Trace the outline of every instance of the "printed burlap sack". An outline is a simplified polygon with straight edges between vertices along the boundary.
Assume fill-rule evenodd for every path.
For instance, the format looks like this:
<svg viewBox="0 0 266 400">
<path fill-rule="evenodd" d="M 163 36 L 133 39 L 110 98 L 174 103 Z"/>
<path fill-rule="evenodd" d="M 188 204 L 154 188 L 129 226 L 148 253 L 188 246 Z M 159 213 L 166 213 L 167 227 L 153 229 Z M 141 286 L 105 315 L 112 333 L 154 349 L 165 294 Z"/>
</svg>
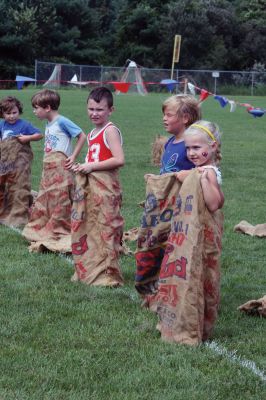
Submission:
<svg viewBox="0 0 266 400">
<path fill-rule="evenodd" d="M 74 180 L 73 173 L 64 168 L 66 159 L 66 155 L 60 152 L 52 152 L 49 154 L 45 155 L 43 162 L 43 171 L 38 194 L 31 212 L 30 219 L 28 223 L 25 227 L 22 233 L 27 240 L 32 243 L 29 249 L 32 251 L 42 251 L 46 249 L 53 251 L 65 253 L 71 252 L 71 210 L 74 192 Z"/>
<path fill-rule="evenodd" d="M 31 163 L 33 158 L 33 154 L 31 149 L 30 144 L 22 144 L 15 138 L 8 138 L 0 142 L 0 223 L 11 226 L 23 226 L 28 222 L 31 197 Z"/>
<path fill-rule="evenodd" d="M 221 244 L 223 217 L 220 211 L 212 214 L 206 209 L 200 183 L 200 176 L 196 170 L 192 171 L 182 184 L 173 214 L 170 233 L 161 267 L 159 278 L 158 292 L 153 295 L 146 296 L 145 305 L 158 314 L 160 320 L 157 326 L 163 340 L 192 345 L 196 345 L 209 338 L 217 316 L 220 288 L 220 276 L 219 259 L 221 251 Z"/>
<path fill-rule="evenodd" d="M 81 281 L 89 285 L 114 286 L 118 286 L 123 284 L 123 280 L 118 261 L 121 248 L 121 243 L 123 231 L 123 219 L 120 212 L 122 196 L 117 170 L 111 171 L 99 171 L 88 174 L 76 174 L 76 187 L 72 211 L 72 252 L 75 268 L 75 272 L 71 281 Z"/>
<path fill-rule="evenodd" d="M 135 255 L 136 265 L 135 286 L 137 291 L 142 295 L 154 293 L 157 289 L 157 285 L 161 264 L 163 258 L 167 240 L 170 232 L 171 222 L 178 197 L 179 190 L 181 186 L 174 173 L 160 175 L 155 175 L 151 174 L 145 175 L 146 185 L 146 198 L 143 215 L 141 222 L 141 226 L 138 231 L 137 243 L 137 247 Z"/>
<path fill-rule="evenodd" d="M 160 166 L 161 165 L 161 161 L 162 155 L 164 151 L 164 147 L 166 143 L 169 138 L 165 136 L 161 136 L 160 134 L 156 136 L 155 140 L 152 144 L 152 164 L 156 166 Z"/>
</svg>

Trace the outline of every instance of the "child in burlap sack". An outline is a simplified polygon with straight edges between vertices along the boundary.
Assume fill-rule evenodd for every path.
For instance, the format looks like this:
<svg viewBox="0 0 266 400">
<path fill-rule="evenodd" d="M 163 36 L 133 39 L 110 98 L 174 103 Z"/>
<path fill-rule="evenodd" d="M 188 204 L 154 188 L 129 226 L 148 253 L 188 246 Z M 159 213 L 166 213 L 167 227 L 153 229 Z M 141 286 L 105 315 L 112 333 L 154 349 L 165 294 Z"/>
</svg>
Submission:
<svg viewBox="0 0 266 400">
<path fill-rule="evenodd" d="M 39 129 L 35 127 L 29 122 L 19 118 L 23 111 L 22 103 L 16 97 L 8 96 L 0 101 L 0 117 L 4 119 L 0 123 L 0 222 L 7 225 L 18 226 L 25 225 L 28 221 L 31 198 L 31 166 L 33 155 L 30 144 L 31 141 L 39 141 L 43 136 Z"/>
<path fill-rule="evenodd" d="M 161 161 L 160 175 L 161 174 L 172 172 L 178 172 L 184 170 L 190 170 L 194 165 L 187 157 L 184 141 L 184 135 L 185 129 L 189 127 L 191 124 L 200 119 L 201 115 L 200 107 L 198 102 L 192 95 L 179 94 L 170 97 L 164 101 L 162 106 L 163 116 L 163 123 L 166 131 L 172 135 L 164 146 L 164 150 Z"/>
<path fill-rule="evenodd" d="M 175 181 L 175 176 L 166 184 L 167 179 L 159 176 L 153 179 L 146 175 L 146 182 L 148 178 L 150 183 L 147 183 L 147 198 L 141 225 L 138 234 L 136 256 L 136 267 L 135 286 L 137 291 L 142 295 L 154 293 L 157 289 L 157 284 L 161 262 L 163 257 L 167 239 L 170 231 L 171 220 L 163 221 L 159 217 L 157 222 L 146 223 L 151 220 L 149 214 L 156 214 L 160 215 L 174 207 L 173 198 L 177 198 L 178 185 L 172 185 Z M 184 141 L 184 132 L 191 124 L 200 119 L 201 115 L 200 107 L 198 102 L 192 95 L 179 94 L 171 96 L 165 100 L 162 106 L 164 128 L 171 136 L 165 145 L 161 161 L 160 175 L 175 173 L 178 178 L 183 179 L 186 175 L 187 171 L 195 166 L 187 157 Z M 159 210 L 150 210 L 149 199 L 156 196 L 156 202 Z M 161 239 L 155 242 L 148 238 L 153 236 Z M 161 186 L 159 198 L 156 194 Z M 169 188 L 165 191 L 165 185 Z"/>
<path fill-rule="evenodd" d="M 32 244 L 32 249 L 38 251 L 37 247 L 42 245 L 50 250 L 62 252 L 70 251 L 71 237 L 71 209 L 74 191 L 74 175 L 71 169 L 86 139 L 86 137 L 81 128 L 67 118 L 59 114 L 60 98 L 59 94 L 53 90 L 45 89 L 36 93 L 32 98 L 32 105 L 34 110 L 34 114 L 41 120 L 47 120 L 45 131 L 45 143 L 42 176 L 38 194 L 28 223 L 23 230 L 23 234 Z M 72 150 L 72 139 L 77 138 L 76 147 Z M 69 245 L 64 245 L 66 240 Z"/>
<path fill-rule="evenodd" d="M 72 251 L 75 267 L 75 271 L 72 281 L 79 280 L 89 285 L 97 285 L 115 287 L 124 284 L 118 262 L 123 230 L 123 219 L 120 212 L 122 195 L 119 179 L 118 171 L 124 164 L 124 155 L 122 147 L 122 137 L 119 129 L 108 119 L 113 111 L 113 95 L 106 87 L 99 87 L 92 90 L 87 100 L 88 115 L 95 128 L 88 134 L 88 152 L 84 163 L 75 165 L 73 169 L 76 174 L 76 188 L 72 211 Z"/>
<path fill-rule="evenodd" d="M 206 340 L 210 337 L 217 316 L 220 296 L 220 265 L 221 241 L 223 226 L 223 216 L 219 209 L 223 206 L 224 198 L 220 188 L 221 180 L 221 174 L 217 164 L 221 158 L 220 149 L 220 134 L 218 128 L 215 124 L 205 121 L 197 121 L 185 131 L 184 138 L 188 159 L 197 167 L 188 173 L 180 189 L 178 205 L 174 210 L 170 233 L 160 271 L 158 291 L 155 295 L 146 296 L 144 304 L 158 314 L 160 320 L 157 326 L 164 340 L 173 342 L 196 345 Z"/>
</svg>

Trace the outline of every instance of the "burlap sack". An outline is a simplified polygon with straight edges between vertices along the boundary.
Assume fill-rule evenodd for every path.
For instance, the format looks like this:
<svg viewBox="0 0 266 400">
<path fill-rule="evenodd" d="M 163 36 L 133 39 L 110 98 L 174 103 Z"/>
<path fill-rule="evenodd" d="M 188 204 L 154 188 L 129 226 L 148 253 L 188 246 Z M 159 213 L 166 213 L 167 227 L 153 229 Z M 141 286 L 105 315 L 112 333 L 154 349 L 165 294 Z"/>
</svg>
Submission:
<svg viewBox="0 0 266 400">
<path fill-rule="evenodd" d="M 266 295 L 261 298 L 257 300 L 251 300 L 238 307 L 238 310 L 245 312 L 249 315 L 253 316 L 257 316 L 266 317 Z"/>
<path fill-rule="evenodd" d="M 235 225 L 234 230 L 236 232 L 243 233 L 252 236 L 265 237 L 266 235 L 266 224 L 261 224 L 253 225 L 244 220 L 239 223 L 240 224 Z"/>
<path fill-rule="evenodd" d="M 179 201 L 178 193 L 181 185 L 173 172 L 168 174 L 160 175 L 149 174 L 145 176 L 146 182 L 146 200 L 143 214 L 141 222 L 141 226 L 138 231 L 137 246 L 135 257 L 136 261 L 136 265 L 135 286 L 137 291 L 142 295 L 154 293 L 157 289 L 157 283 L 162 260 L 164 255 L 164 251 L 170 230 L 171 222 L 173 215 L 173 211 L 176 207 L 176 203 Z"/>
<path fill-rule="evenodd" d="M 157 326 L 163 340 L 180 343 L 195 345 L 205 340 L 210 336 L 218 311 L 220 287 L 220 279 L 219 258 L 221 251 L 222 224 L 223 218 L 220 210 L 211 215 L 205 206 L 200 181 L 200 176 L 196 170 L 192 170 L 181 187 L 173 214 L 171 229 L 160 271 L 158 291 L 155 295 L 146 296 L 146 306 L 157 313 L 160 321 Z"/>
<path fill-rule="evenodd" d="M 152 144 L 152 155 L 151 160 L 153 165 L 158 166 L 162 165 L 161 164 L 161 160 L 164 149 L 165 144 L 169 138 L 165 136 L 161 136 L 160 134 L 156 136 L 155 140 Z"/>
<path fill-rule="evenodd" d="M 33 154 L 31 149 L 30 144 L 22 144 L 15 138 L 8 138 L 0 142 L 0 223 L 11 226 L 23 226 L 28 222 L 29 214 L 29 209 L 31 197 L 31 163 L 33 158 Z"/>
<path fill-rule="evenodd" d="M 74 192 L 74 180 L 73 173 L 64 168 L 66 159 L 66 155 L 60 152 L 52 152 L 44 156 L 42 177 L 38 194 L 31 212 L 30 219 L 28 223 L 23 230 L 22 234 L 29 242 L 33 242 L 30 247 L 30 251 L 42 251 L 46 249 L 64 253 L 71 252 L 71 210 Z"/>
<path fill-rule="evenodd" d="M 75 272 L 72 278 L 72 282 L 79 280 L 89 285 L 113 286 L 118 286 L 123 284 L 123 280 L 118 261 L 123 231 L 123 219 L 120 212 L 122 196 L 121 190 L 119 182 L 118 171 L 114 170 L 112 171 L 99 171 L 91 173 L 87 175 L 81 174 L 76 174 L 76 188 L 72 211 L 72 252 L 75 268 Z"/>
</svg>

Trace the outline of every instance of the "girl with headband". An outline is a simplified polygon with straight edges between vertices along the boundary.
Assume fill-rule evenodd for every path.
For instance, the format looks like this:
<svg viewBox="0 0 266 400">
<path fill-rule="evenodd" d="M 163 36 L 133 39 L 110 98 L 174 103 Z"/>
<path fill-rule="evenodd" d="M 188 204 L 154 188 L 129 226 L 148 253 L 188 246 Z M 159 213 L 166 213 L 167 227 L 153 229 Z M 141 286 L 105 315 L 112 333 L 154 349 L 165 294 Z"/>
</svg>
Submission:
<svg viewBox="0 0 266 400">
<path fill-rule="evenodd" d="M 187 128 L 184 134 L 185 145 L 187 153 L 187 157 L 195 166 L 201 174 L 201 183 L 204 199 L 207 207 L 210 212 L 214 212 L 222 207 L 224 202 L 224 196 L 220 188 L 222 182 L 221 173 L 217 166 L 221 158 L 221 151 L 220 153 L 221 142 L 219 129 L 217 125 L 211 122 L 201 120 L 194 123 Z"/>
</svg>

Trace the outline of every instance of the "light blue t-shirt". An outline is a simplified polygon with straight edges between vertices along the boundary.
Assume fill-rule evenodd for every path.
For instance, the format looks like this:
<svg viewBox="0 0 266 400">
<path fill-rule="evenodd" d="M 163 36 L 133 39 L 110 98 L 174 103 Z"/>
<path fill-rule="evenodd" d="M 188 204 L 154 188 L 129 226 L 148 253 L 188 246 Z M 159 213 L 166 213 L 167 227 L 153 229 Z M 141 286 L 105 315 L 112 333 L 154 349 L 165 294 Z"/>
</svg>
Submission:
<svg viewBox="0 0 266 400">
<path fill-rule="evenodd" d="M 11 124 L 2 119 L 0 122 L 0 134 L 1 140 L 3 140 L 9 137 L 21 135 L 32 135 L 36 133 L 41 133 L 40 129 L 37 128 L 27 121 L 25 120 L 19 119 L 13 124 Z"/>
<path fill-rule="evenodd" d="M 173 143 L 176 137 L 172 136 L 166 143 L 164 148 L 164 152 L 162 156 L 160 174 L 163 174 L 171 172 L 178 172 L 181 170 L 189 170 L 193 168 L 194 164 L 188 160 L 185 145 L 183 141 L 177 143 Z"/>
<path fill-rule="evenodd" d="M 64 153 L 68 158 L 72 154 L 72 150 L 71 139 L 78 136 L 82 131 L 82 129 L 66 117 L 60 115 L 53 121 L 47 123 L 45 130 L 45 153 L 51 153 L 49 152 L 59 151 Z"/>
</svg>

